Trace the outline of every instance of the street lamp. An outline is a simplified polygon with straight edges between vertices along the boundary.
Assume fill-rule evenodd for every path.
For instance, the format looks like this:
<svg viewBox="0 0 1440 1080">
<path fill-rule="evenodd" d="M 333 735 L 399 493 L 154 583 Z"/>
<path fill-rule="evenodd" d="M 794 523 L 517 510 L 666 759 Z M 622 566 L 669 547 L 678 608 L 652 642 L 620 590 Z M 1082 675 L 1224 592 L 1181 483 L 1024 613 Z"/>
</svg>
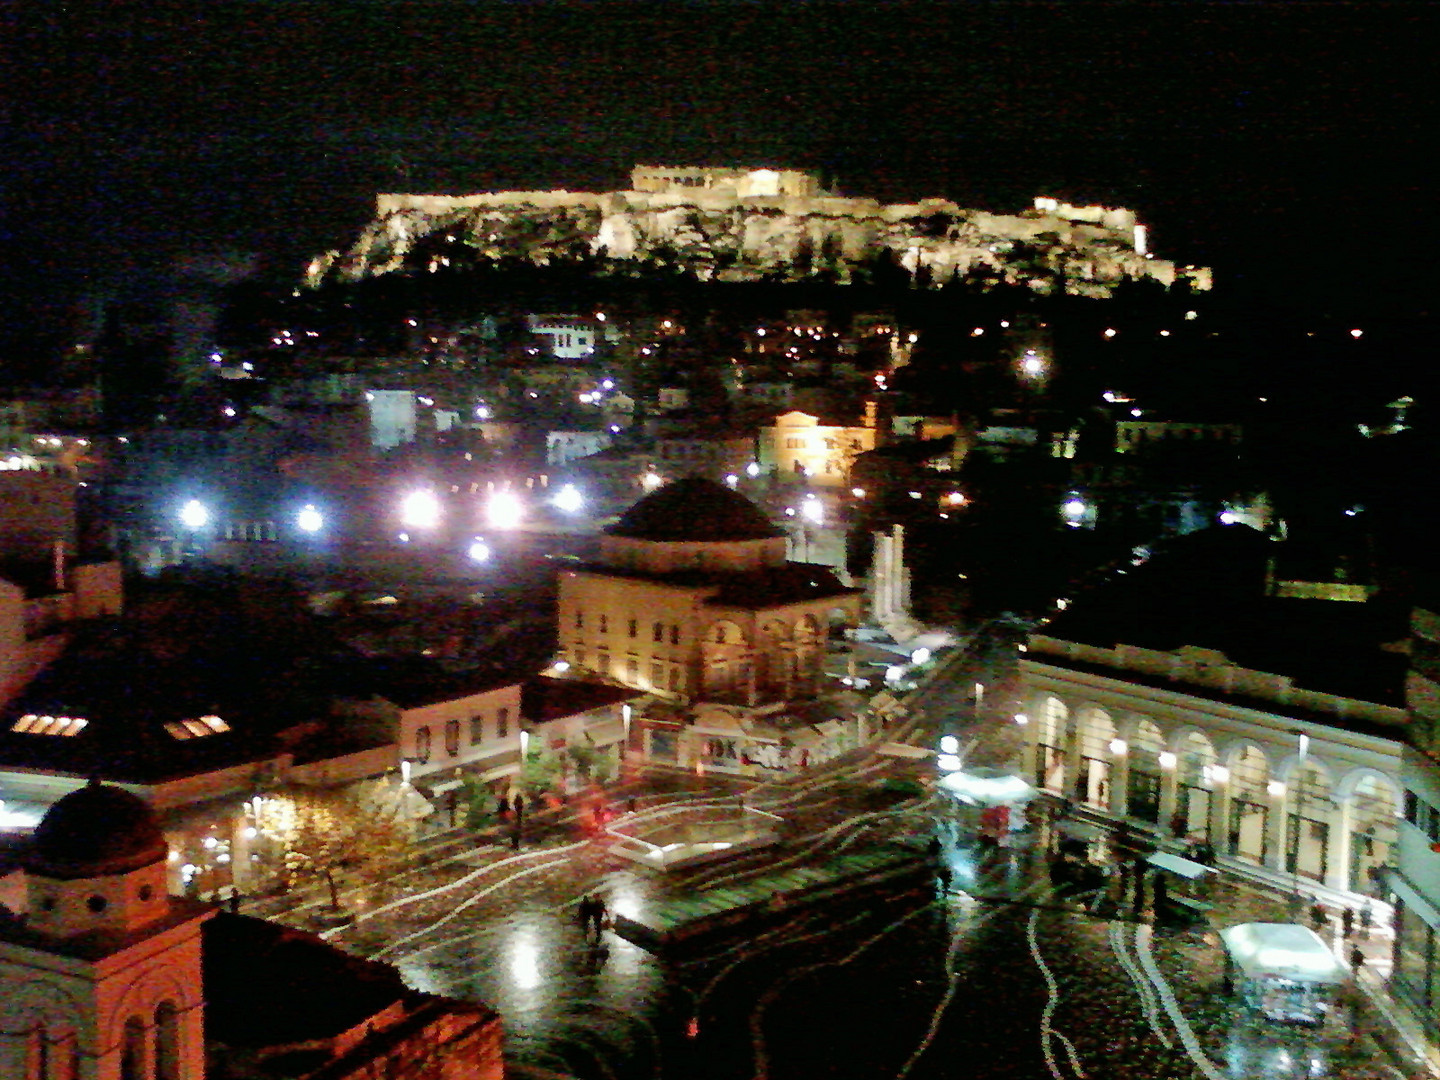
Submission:
<svg viewBox="0 0 1440 1080">
<path fill-rule="evenodd" d="M 1295 788 L 1296 805 L 1294 837 L 1292 844 L 1292 870 L 1294 878 L 1294 891 L 1298 910 L 1301 895 L 1300 882 L 1300 861 L 1303 824 L 1304 770 L 1310 741 L 1309 736 L 1298 729 L 1292 729 L 1291 733 L 1297 736 L 1298 746 Z"/>
<path fill-rule="evenodd" d="M 210 520 L 210 514 L 206 506 L 197 499 L 191 499 L 184 504 L 179 513 L 179 518 L 183 526 L 193 531 L 197 531 L 206 527 Z"/>
</svg>

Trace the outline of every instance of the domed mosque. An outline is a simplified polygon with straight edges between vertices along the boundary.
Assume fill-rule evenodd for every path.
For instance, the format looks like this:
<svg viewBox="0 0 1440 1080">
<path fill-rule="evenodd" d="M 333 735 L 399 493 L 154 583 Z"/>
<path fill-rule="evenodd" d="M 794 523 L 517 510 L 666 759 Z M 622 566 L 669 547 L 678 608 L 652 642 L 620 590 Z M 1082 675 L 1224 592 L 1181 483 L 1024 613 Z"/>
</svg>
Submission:
<svg viewBox="0 0 1440 1080">
<path fill-rule="evenodd" d="M 558 636 L 561 655 L 577 672 L 597 674 L 668 701 L 692 706 L 706 703 L 773 712 L 776 705 L 814 697 L 821 688 L 822 664 L 831 627 L 857 625 L 863 594 L 842 584 L 829 567 L 786 561 L 786 536 L 745 496 L 707 479 L 691 477 L 672 482 L 641 499 L 604 532 L 598 564 L 563 572 L 560 583 Z"/>
</svg>

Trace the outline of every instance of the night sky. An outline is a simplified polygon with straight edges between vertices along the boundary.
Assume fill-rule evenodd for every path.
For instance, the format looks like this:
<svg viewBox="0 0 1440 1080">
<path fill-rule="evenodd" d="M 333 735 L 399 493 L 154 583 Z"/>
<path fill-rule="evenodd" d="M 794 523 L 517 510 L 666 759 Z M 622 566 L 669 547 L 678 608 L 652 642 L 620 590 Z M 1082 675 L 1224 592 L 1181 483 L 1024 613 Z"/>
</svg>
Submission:
<svg viewBox="0 0 1440 1080">
<path fill-rule="evenodd" d="M 8 8 L 9 95 L 0 208 L 8 320 L 77 296 L 146 290 L 176 259 L 262 251 L 287 270 L 316 250 L 343 243 L 366 218 L 376 190 L 617 189 L 634 163 L 796 165 L 821 170 L 841 192 L 895 199 L 937 195 L 986 209 L 1019 210 L 1038 192 L 1133 206 L 1150 225 L 1159 255 L 1217 266 L 1219 279 L 1349 308 L 1378 304 L 1399 314 L 1427 306 L 1435 294 L 1437 238 L 1429 156 L 1437 125 L 1437 4 L 1047 4 L 591 3 L 209 2 L 39 3 Z"/>
</svg>

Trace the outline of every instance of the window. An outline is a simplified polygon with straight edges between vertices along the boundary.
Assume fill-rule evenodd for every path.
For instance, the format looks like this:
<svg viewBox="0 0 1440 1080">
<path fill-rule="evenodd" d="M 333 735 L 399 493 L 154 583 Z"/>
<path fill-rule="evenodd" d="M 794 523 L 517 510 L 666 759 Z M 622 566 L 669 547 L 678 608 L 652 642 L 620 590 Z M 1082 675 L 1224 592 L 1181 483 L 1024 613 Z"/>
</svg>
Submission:
<svg viewBox="0 0 1440 1080">
<path fill-rule="evenodd" d="M 608 633 L 608 620 L 607 615 L 601 614 L 599 617 L 599 631 L 602 635 Z"/>
<path fill-rule="evenodd" d="M 470 718 L 469 725 L 470 729 L 470 733 L 469 737 L 471 745 L 478 745 L 484 741 L 484 718 L 483 714 L 476 714 Z"/>
<path fill-rule="evenodd" d="M 417 761 L 422 764 L 428 763 L 431 751 L 431 733 L 428 726 L 422 726 L 415 731 L 414 755 Z"/>
<path fill-rule="evenodd" d="M 507 736 L 509 727 L 509 717 L 510 711 L 508 707 L 503 707 L 498 710 L 497 719 L 497 737 L 502 739 Z"/>
<path fill-rule="evenodd" d="M 576 630 L 583 630 L 584 626 L 584 615 L 583 610 L 577 610 L 574 617 L 574 626 Z"/>
<path fill-rule="evenodd" d="M 663 643 L 664 637 L 664 624 L 657 621 L 652 625 L 652 641 L 655 643 Z"/>
<path fill-rule="evenodd" d="M 145 1080 L 145 1028 L 142 1019 L 133 1015 L 125 1021 L 121 1053 L 121 1065 L 120 1072 L 121 1080 Z"/>
<path fill-rule="evenodd" d="M 670 627 L 670 645 L 680 645 L 680 623 L 672 623 Z"/>
<path fill-rule="evenodd" d="M 628 621 L 628 637 L 633 638 L 637 637 L 638 624 L 638 620 L 632 617 Z"/>
<path fill-rule="evenodd" d="M 655 688 L 663 688 L 665 684 L 665 665 L 659 662 L 653 662 L 651 666 L 651 686 Z"/>
<path fill-rule="evenodd" d="M 174 1003 L 165 1000 L 155 1009 L 155 1080 L 180 1080 L 179 1032 L 178 1028 L 179 1012 Z"/>
<path fill-rule="evenodd" d="M 460 746 L 460 720 L 446 721 L 444 729 L 444 739 L 447 756 L 454 757 L 458 755 Z"/>
<path fill-rule="evenodd" d="M 632 684 L 638 680 L 639 667 L 638 660 L 634 658 L 628 658 L 626 664 L 626 670 L 627 678 Z"/>
</svg>

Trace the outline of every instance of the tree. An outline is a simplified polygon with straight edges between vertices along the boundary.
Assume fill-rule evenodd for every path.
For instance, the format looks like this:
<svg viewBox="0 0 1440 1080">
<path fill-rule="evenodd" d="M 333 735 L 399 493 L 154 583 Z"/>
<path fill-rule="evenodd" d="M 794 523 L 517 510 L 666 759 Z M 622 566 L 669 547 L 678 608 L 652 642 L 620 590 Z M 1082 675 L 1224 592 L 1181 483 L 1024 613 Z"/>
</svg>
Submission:
<svg viewBox="0 0 1440 1080">
<path fill-rule="evenodd" d="M 393 875 L 408 853 L 418 819 L 428 806 L 409 784 L 373 781 L 345 789 L 296 789 L 262 800 L 256 825 L 263 834 L 281 846 L 286 884 L 306 876 L 318 876 L 327 884 L 331 909 L 339 909 L 340 876 L 349 872 L 365 884 L 381 881 Z"/>
</svg>

